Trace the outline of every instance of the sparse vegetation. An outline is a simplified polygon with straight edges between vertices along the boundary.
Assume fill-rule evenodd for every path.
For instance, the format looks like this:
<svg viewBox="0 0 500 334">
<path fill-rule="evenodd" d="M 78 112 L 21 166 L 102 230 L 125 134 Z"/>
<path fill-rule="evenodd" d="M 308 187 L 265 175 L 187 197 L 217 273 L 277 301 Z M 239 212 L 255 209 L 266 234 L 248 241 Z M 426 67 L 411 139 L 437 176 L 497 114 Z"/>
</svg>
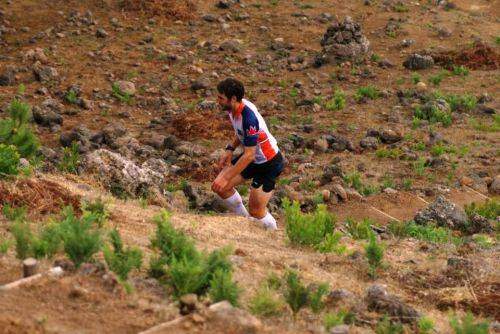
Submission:
<svg viewBox="0 0 500 334">
<path fill-rule="evenodd" d="M 417 321 L 418 334 L 430 334 L 434 332 L 434 323 L 431 318 L 426 317 L 422 317 Z"/>
<path fill-rule="evenodd" d="M 0 255 L 5 254 L 7 253 L 12 243 L 10 239 L 1 239 L 0 242 Z"/>
<path fill-rule="evenodd" d="M 364 98 L 371 99 L 369 100 L 374 100 L 380 97 L 380 93 L 378 89 L 376 87 L 372 86 L 367 86 L 363 87 L 359 87 L 354 96 L 354 99 L 358 102 Z"/>
<path fill-rule="evenodd" d="M 80 162 L 79 145 L 75 142 L 73 142 L 71 147 L 67 147 L 63 148 L 63 155 L 60 162 L 58 167 L 61 171 L 76 174 L 78 173 L 78 169 Z"/>
<path fill-rule="evenodd" d="M 74 90 L 70 90 L 66 93 L 65 98 L 65 100 L 69 103 L 73 104 L 77 104 L 78 100 L 78 98 L 76 92 Z"/>
<path fill-rule="evenodd" d="M 232 275 L 231 271 L 221 269 L 217 269 L 214 273 L 211 282 L 210 280 L 209 294 L 213 302 L 217 302 L 225 300 L 229 302 L 234 306 L 238 306 L 238 300 L 240 292 L 240 288 L 233 282 Z"/>
<path fill-rule="evenodd" d="M 480 204 L 474 203 L 465 206 L 465 210 L 468 216 L 470 217 L 477 214 L 488 219 L 495 220 L 500 214 L 500 201 L 495 198 L 492 199 Z"/>
<path fill-rule="evenodd" d="M 284 304 L 279 298 L 275 296 L 272 290 L 265 286 L 262 286 L 257 292 L 250 301 L 249 308 L 252 313 L 258 316 L 265 317 L 270 317 L 279 315 L 282 311 Z"/>
<path fill-rule="evenodd" d="M 333 327 L 338 326 L 344 324 L 349 324 L 353 323 L 355 319 L 355 315 L 351 312 L 343 310 L 338 311 L 340 312 L 334 313 L 329 313 L 325 314 L 323 321 L 324 326 L 327 330 L 327 331 L 331 329 Z"/>
<path fill-rule="evenodd" d="M 328 101 L 325 106 L 327 110 L 333 111 L 340 110 L 344 109 L 344 108 L 346 104 L 346 99 L 345 94 L 342 90 L 336 89 L 338 90 L 335 90 L 334 94 L 331 100 Z"/>
<path fill-rule="evenodd" d="M 295 271 L 289 271 L 286 276 L 286 283 L 287 283 L 285 295 L 285 299 L 292 311 L 295 316 L 300 309 L 306 306 L 308 302 L 309 296 L 309 291 L 301 281 L 298 275 Z"/>
<path fill-rule="evenodd" d="M 106 206 L 106 204 L 100 196 L 99 198 L 89 201 L 83 201 L 82 208 L 83 214 L 88 214 L 93 216 L 99 228 L 104 227 L 105 223 L 109 217 L 109 212 Z"/>
<path fill-rule="evenodd" d="M 455 316 L 451 317 L 450 324 L 455 334 L 489 334 L 489 326 L 488 322 L 476 322 L 473 315 L 470 313 L 468 313 L 459 319 Z"/>
<path fill-rule="evenodd" d="M 382 266 L 382 261 L 384 254 L 384 250 L 381 244 L 377 242 L 376 238 L 375 233 L 371 232 L 369 236 L 369 243 L 365 247 L 365 255 L 368 261 L 369 267 L 369 275 L 373 278 L 375 278 L 377 269 Z"/>
<path fill-rule="evenodd" d="M 377 187 L 377 186 L 369 184 L 364 184 L 361 178 L 361 176 L 358 172 L 355 172 L 348 174 L 344 177 L 344 181 L 351 187 L 355 189 L 361 194 L 365 196 L 366 196 L 377 193 L 381 190 Z"/>
<path fill-rule="evenodd" d="M 388 230 L 395 236 L 400 238 L 409 237 L 433 243 L 448 243 L 453 241 L 453 235 L 451 230 L 444 227 L 435 226 L 431 224 L 425 225 L 419 225 L 412 221 L 408 222 L 399 222 L 391 221 L 388 226 Z"/>
<path fill-rule="evenodd" d="M 4 144 L 0 144 L 0 178 L 10 175 L 18 175 L 18 168 L 20 160 L 20 156 L 15 146 L 11 145 L 8 146 Z"/>
<path fill-rule="evenodd" d="M 117 83 L 114 83 L 112 86 L 112 90 L 113 96 L 123 103 L 130 104 L 133 102 L 133 97 L 129 94 L 120 90 L 120 88 Z"/>
<path fill-rule="evenodd" d="M 134 247 L 124 248 L 124 246 L 120 234 L 116 228 L 109 233 L 109 240 L 112 247 L 106 246 L 103 249 L 105 260 L 111 270 L 116 273 L 121 280 L 126 281 L 131 270 L 135 269 L 140 269 L 142 262 L 142 253 L 139 249 Z"/>
<path fill-rule="evenodd" d="M 322 253 L 334 253 L 338 255 L 342 255 L 346 252 L 347 248 L 345 245 L 341 245 L 340 242 L 342 235 L 340 232 L 336 231 L 331 234 L 326 235 L 324 240 L 318 245 L 316 247 L 317 250 Z"/>
<path fill-rule="evenodd" d="M 299 202 L 290 203 L 290 200 L 285 200 L 283 206 L 285 211 L 286 229 L 286 233 L 289 240 L 292 244 L 297 245 L 310 246 L 314 247 L 319 245 L 324 242 L 328 235 L 332 234 L 335 224 L 335 219 L 332 214 L 330 214 L 325 205 L 318 205 L 314 213 L 307 214 L 301 213 Z"/>
<path fill-rule="evenodd" d="M 351 218 L 346 218 L 346 227 L 349 234 L 352 238 L 357 240 L 360 239 L 368 240 L 370 235 L 372 232 L 371 225 L 375 223 L 369 218 L 365 218 L 360 221 L 357 221 Z"/>
<path fill-rule="evenodd" d="M 323 310 L 325 306 L 324 297 L 328 294 L 329 290 L 329 287 L 327 283 L 322 283 L 318 285 L 309 293 L 309 304 L 311 308 L 311 309 L 314 313 L 318 313 L 322 311 Z"/>
<path fill-rule="evenodd" d="M 384 316 L 377 324 L 375 331 L 376 334 L 403 334 L 404 332 L 403 326 L 399 323 L 392 323 L 387 316 Z"/>
</svg>

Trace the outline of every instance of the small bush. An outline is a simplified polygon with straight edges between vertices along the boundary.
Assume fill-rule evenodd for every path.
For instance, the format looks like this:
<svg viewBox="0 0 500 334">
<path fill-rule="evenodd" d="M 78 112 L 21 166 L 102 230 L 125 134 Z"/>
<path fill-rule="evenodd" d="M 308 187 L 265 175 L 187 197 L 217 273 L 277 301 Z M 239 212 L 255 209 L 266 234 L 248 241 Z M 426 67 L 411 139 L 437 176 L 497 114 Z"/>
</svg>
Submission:
<svg viewBox="0 0 500 334">
<path fill-rule="evenodd" d="M 461 66 L 457 66 L 455 65 L 452 70 L 453 74 L 457 76 L 468 76 L 469 74 L 470 73 L 468 68 L 462 65 Z"/>
<path fill-rule="evenodd" d="M 326 109 L 332 111 L 343 110 L 346 104 L 346 100 L 345 93 L 341 90 L 336 90 L 331 100 L 326 103 Z"/>
<path fill-rule="evenodd" d="M 327 235 L 332 234 L 335 224 L 335 220 L 333 215 L 329 213 L 325 205 L 318 205 L 314 213 L 308 214 L 302 213 L 298 202 L 291 204 L 289 200 L 283 200 L 283 206 L 285 211 L 286 229 L 287 236 L 291 243 L 295 245 L 316 246 L 322 243 L 326 239 Z"/>
<path fill-rule="evenodd" d="M 360 101 L 361 99 L 365 98 L 373 100 L 376 99 L 380 97 L 380 93 L 376 87 L 372 86 L 368 86 L 364 87 L 360 87 L 355 94 L 354 97 L 356 101 Z"/>
<path fill-rule="evenodd" d="M 298 274 L 294 271 L 289 271 L 286 276 L 286 282 L 287 284 L 285 294 L 285 299 L 295 316 L 299 310 L 307 305 L 309 298 L 309 291 L 300 280 Z"/>
<path fill-rule="evenodd" d="M 349 174 L 344 177 L 344 181 L 351 187 L 355 189 L 361 194 L 365 196 L 366 196 L 377 193 L 380 189 L 376 186 L 368 184 L 364 184 L 362 180 L 361 181 L 361 176 L 358 172 L 354 172 L 354 173 Z"/>
<path fill-rule="evenodd" d="M 210 287 L 208 291 L 212 301 L 215 302 L 223 301 L 225 300 L 229 302 L 234 306 L 238 306 L 238 301 L 240 290 L 236 283 L 234 283 L 232 279 L 232 275 L 231 271 L 224 270 L 219 268 L 214 273 L 212 278 L 210 282 Z"/>
<path fill-rule="evenodd" d="M 324 297 L 328 294 L 329 290 L 329 287 L 327 283 L 322 283 L 317 286 L 313 291 L 310 291 L 309 296 L 309 304 L 311 308 L 314 313 L 318 313 L 322 311 L 325 306 L 324 299 Z"/>
<path fill-rule="evenodd" d="M 278 316 L 281 312 L 283 308 L 284 304 L 278 298 L 274 296 L 272 291 L 266 287 L 261 287 L 254 296 L 250 300 L 249 308 L 252 314 L 259 316 L 266 317 Z"/>
<path fill-rule="evenodd" d="M 405 237 L 411 237 L 416 239 L 434 243 L 446 243 L 451 242 L 453 238 L 451 230 L 443 227 L 438 227 L 434 225 L 430 224 L 426 225 L 419 225 L 412 221 L 408 222 L 399 222 L 393 221 L 388 224 L 388 229 L 394 236 L 402 238 Z"/>
<path fill-rule="evenodd" d="M 74 174 L 78 174 L 78 168 L 81 162 L 80 159 L 79 149 L 79 145 L 74 141 L 71 146 L 72 147 L 67 147 L 63 148 L 63 155 L 59 164 L 59 170 L 70 173 Z"/>
<path fill-rule="evenodd" d="M 477 235 L 473 235 L 472 239 L 480 248 L 485 249 L 490 249 L 495 245 L 495 241 L 487 235 L 483 234 L 475 234 Z"/>
<path fill-rule="evenodd" d="M 26 218 L 27 209 L 25 206 L 19 207 L 13 207 L 7 204 L 4 204 L 2 208 L 2 213 L 6 218 L 7 220 L 12 221 L 25 220 Z"/>
<path fill-rule="evenodd" d="M 78 98 L 76 92 L 74 90 L 70 90 L 66 93 L 65 98 L 65 100 L 70 103 L 73 104 L 77 104 L 78 100 Z"/>
<path fill-rule="evenodd" d="M 351 218 L 346 218 L 346 227 L 348 232 L 353 239 L 363 239 L 368 240 L 371 234 L 372 234 L 372 230 L 371 225 L 376 224 L 371 219 L 367 218 L 362 219 L 361 221 L 357 221 Z"/>
<path fill-rule="evenodd" d="M 418 334 L 431 334 L 434 330 L 434 323 L 432 320 L 432 319 L 426 317 L 422 317 L 417 321 Z"/>
<path fill-rule="evenodd" d="M 276 290 L 280 288 L 282 285 L 282 280 L 276 273 L 272 272 L 268 274 L 268 275 L 265 283 L 267 288 Z"/>
<path fill-rule="evenodd" d="M 473 110 L 476 106 L 477 104 L 477 98 L 474 96 L 469 94 L 466 94 L 462 95 L 447 95 L 445 98 L 446 100 L 449 104 L 452 111 L 463 111 L 465 112 Z"/>
<path fill-rule="evenodd" d="M 328 332 L 332 327 L 333 327 L 345 324 L 349 324 L 353 323 L 355 319 L 355 315 L 351 312 L 343 310 L 341 310 L 337 313 L 328 313 L 324 316 L 323 323 Z"/>
<path fill-rule="evenodd" d="M 22 260 L 29 257 L 31 248 L 31 243 L 33 236 L 29 226 L 26 221 L 19 220 L 13 223 L 11 229 L 11 233 L 14 235 L 16 254 L 17 258 Z"/>
<path fill-rule="evenodd" d="M 180 258 L 178 261 L 175 257 L 170 264 L 167 271 L 168 279 L 169 284 L 172 286 L 174 295 L 178 298 L 185 294 L 194 293 L 200 295 L 204 293 L 206 283 L 202 278 L 205 273 L 205 268 L 201 260 L 197 260 L 185 258 Z"/>
<path fill-rule="evenodd" d="M 341 245 L 340 242 L 341 237 L 342 239 L 342 235 L 339 231 L 334 232 L 334 233 L 326 235 L 324 240 L 318 245 L 316 246 L 316 250 L 317 250 L 322 253 L 334 253 L 340 255 L 344 254 L 347 249 L 346 245 Z"/>
<path fill-rule="evenodd" d="M 375 234 L 372 232 L 369 237 L 369 243 L 365 247 L 365 255 L 368 261 L 369 267 L 369 274 L 372 278 L 376 277 L 376 272 L 378 268 L 382 265 L 382 261 L 384 253 L 383 247 L 377 242 Z"/>
<path fill-rule="evenodd" d="M 97 199 L 92 201 L 85 201 L 82 206 L 83 214 L 90 214 L 94 217 L 99 228 L 102 228 L 109 217 L 109 213 L 107 209 L 106 204 L 101 197 Z"/>
<path fill-rule="evenodd" d="M 445 111 L 439 110 L 435 105 L 429 108 L 424 111 L 419 105 L 414 108 L 414 119 L 421 120 L 428 120 L 431 124 L 440 122 L 446 127 L 452 124 L 451 113 Z"/>
<path fill-rule="evenodd" d="M 465 206 L 465 210 L 468 216 L 471 217 L 475 214 L 477 214 L 488 219 L 494 220 L 496 217 L 500 216 L 500 201 L 497 199 L 491 199 L 486 202 L 481 204 L 473 203 Z"/>
<path fill-rule="evenodd" d="M 376 334 L 403 334 L 404 330 L 402 325 L 398 323 L 391 323 L 388 317 L 384 316 L 377 324 L 375 331 Z"/>
<path fill-rule="evenodd" d="M 6 254 L 8 251 L 11 245 L 11 240 L 7 239 L 0 241 L 0 254 Z"/>
<path fill-rule="evenodd" d="M 112 86 L 112 90 L 113 96 L 117 98 L 120 102 L 128 104 L 131 104 L 133 99 L 133 98 L 131 95 L 121 91 L 117 83 L 114 83 Z"/>
<path fill-rule="evenodd" d="M 378 158 L 383 158 L 398 159 L 402 156 L 403 152 L 398 148 L 391 149 L 379 148 L 375 153 Z"/>
<path fill-rule="evenodd" d="M 126 281 L 130 272 L 133 268 L 140 269 L 142 262 L 142 252 L 137 248 L 128 248 L 124 249 L 123 243 L 119 233 L 115 228 L 109 234 L 110 241 L 113 248 L 107 247 L 103 249 L 106 262 L 111 270 L 117 274 L 120 279 Z"/>
<path fill-rule="evenodd" d="M 0 178 L 9 175 L 18 175 L 18 168 L 20 160 L 20 156 L 15 146 L 11 145 L 8 146 L 4 144 L 0 144 Z"/>
<path fill-rule="evenodd" d="M 96 218 L 91 215 L 84 215 L 80 218 L 76 217 L 71 207 L 65 208 L 65 210 L 63 219 L 59 225 L 65 253 L 74 263 L 76 267 L 79 267 L 82 263 L 90 261 L 95 253 L 99 251 L 101 247 L 101 234 L 99 230 L 94 227 Z"/>
<path fill-rule="evenodd" d="M 32 254 L 35 258 L 39 259 L 44 258 L 51 258 L 60 250 L 61 239 L 58 226 L 54 223 L 51 223 L 45 226 L 44 226 L 38 236 L 33 236 L 31 243 L 31 248 Z"/>
<path fill-rule="evenodd" d="M 450 319 L 450 324 L 455 334 L 489 334 L 489 326 L 488 322 L 475 322 L 474 316 L 470 313 L 468 313 L 460 320 L 455 316 Z"/>
<path fill-rule="evenodd" d="M 421 78 L 420 74 L 419 74 L 415 72 L 411 74 L 411 80 L 413 84 L 419 84 L 417 83 L 421 82 Z"/>
<path fill-rule="evenodd" d="M 8 146 L 11 145 L 15 146 L 20 156 L 25 158 L 29 158 L 33 157 L 38 149 L 39 144 L 37 138 L 32 131 L 29 122 L 31 116 L 30 107 L 31 106 L 16 99 L 12 101 L 7 110 L 10 117 L 0 120 L 0 143 Z"/>
</svg>

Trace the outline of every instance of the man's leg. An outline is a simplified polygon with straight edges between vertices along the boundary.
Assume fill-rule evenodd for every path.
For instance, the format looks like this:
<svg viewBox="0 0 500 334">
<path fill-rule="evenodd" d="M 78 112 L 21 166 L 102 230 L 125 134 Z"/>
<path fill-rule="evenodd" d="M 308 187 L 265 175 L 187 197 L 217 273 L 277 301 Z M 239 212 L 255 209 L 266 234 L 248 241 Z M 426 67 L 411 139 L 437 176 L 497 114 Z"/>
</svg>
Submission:
<svg viewBox="0 0 500 334">
<path fill-rule="evenodd" d="M 251 216 L 262 223 L 264 227 L 273 230 L 277 229 L 276 221 L 267 209 L 267 205 L 272 196 L 273 191 L 265 192 L 262 187 L 258 188 L 254 188 L 252 187 L 250 192 L 249 203 L 249 211 Z"/>
<path fill-rule="evenodd" d="M 223 201 L 228 209 L 234 213 L 243 216 L 248 217 L 249 215 L 243 203 L 241 196 L 235 188 L 238 185 L 246 181 L 241 175 L 237 175 L 237 176 L 230 180 L 226 188 L 220 191 L 216 192 Z M 224 168 L 219 174 L 216 178 L 224 177 L 224 174 L 227 169 L 228 168 Z"/>
</svg>

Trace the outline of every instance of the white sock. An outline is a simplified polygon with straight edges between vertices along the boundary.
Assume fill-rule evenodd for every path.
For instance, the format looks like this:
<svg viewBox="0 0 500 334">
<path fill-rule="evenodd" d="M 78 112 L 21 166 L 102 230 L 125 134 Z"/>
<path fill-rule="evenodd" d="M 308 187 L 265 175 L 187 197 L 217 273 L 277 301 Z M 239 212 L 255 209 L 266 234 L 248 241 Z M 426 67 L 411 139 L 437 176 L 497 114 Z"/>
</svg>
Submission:
<svg viewBox="0 0 500 334">
<path fill-rule="evenodd" d="M 230 198 L 223 199 L 223 201 L 228 209 L 232 211 L 234 213 L 241 216 L 248 217 L 249 215 L 244 205 L 241 197 L 237 190 L 232 196 L 228 197 Z"/>
<path fill-rule="evenodd" d="M 271 212 L 267 212 L 265 216 L 259 220 L 264 226 L 266 229 L 275 230 L 277 229 L 277 226 L 275 218 L 269 213 Z"/>
</svg>

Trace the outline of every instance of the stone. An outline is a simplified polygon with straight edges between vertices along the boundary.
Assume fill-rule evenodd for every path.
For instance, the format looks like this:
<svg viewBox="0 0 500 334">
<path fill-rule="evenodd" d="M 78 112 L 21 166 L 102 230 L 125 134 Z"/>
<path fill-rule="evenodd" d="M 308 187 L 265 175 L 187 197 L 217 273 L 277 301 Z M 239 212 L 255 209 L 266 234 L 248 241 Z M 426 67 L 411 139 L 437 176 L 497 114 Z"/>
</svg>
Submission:
<svg viewBox="0 0 500 334">
<path fill-rule="evenodd" d="M 246 311 L 232 306 L 228 301 L 224 301 L 211 305 L 208 309 L 207 315 L 210 320 L 224 325 L 226 332 L 231 333 L 237 333 L 254 334 L 259 332 L 262 328 L 262 324 L 260 320 Z"/>
<path fill-rule="evenodd" d="M 126 94 L 131 96 L 135 95 L 136 91 L 136 89 L 135 84 L 129 81 L 125 81 L 121 80 L 123 81 L 118 81 L 115 83 L 117 88 L 118 88 L 120 93 Z"/>
<path fill-rule="evenodd" d="M 37 79 L 38 80 L 42 83 L 48 83 L 56 81 L 58 81 L 59 77 L 59 73 L 58 72 L 54 67 L 46 66 L 41 66 L 41 65 L 34 68 L 35 75 Z"/>
<path fill-rule="evenodd" d="M 103 128 L 102 133 L 103 138 L 103 142 L 113 148 L 117 148 L 116 143 L 117 139 L 122 137 L 126 135 L 127 133 L 127 129 L 120 123 L 110 123 Z"/>
<path fill-rule="evenodd" d="M 412 307 L 403 302 L 398 297 L 388 293 L 385 286 L 377 284 L 374 284 L 367 289 L 365 299 L 369 311 L 374 311 L 382 314 L 386 314 L 398 320 L 403 323 L 413 323 L 417 321 L 420 316 L 420 313 Z"/>
<path fill-rule="evenodd" d="M 24 262 L 22 263 L 23 267 L 23 277 L 27 277 L 32 276 L 36 274 L 38 269 L 38 262 L 36 259 L 32 258 L 28 258 L 22 261 Z"/>
<path fill-rule="evenodd" d="M 232 40 L 227 40 L 222 43 L 219 47 L 219 50 L 228 52 L 227 51 L 235 53 L 240 52 L 242 48 L 242 42 L 236 39 L 230 39 Z"/>
<path fill-rule="evenodd" d="M 102 28 L 98 28 L 96 32 L 96 37 L 100 38 L 104 38 L 108 37 L 109 34 L 108 34 L 106 30 Z"/>
<path fill-rule="evenodd" d="M 194 91 L 203 90 L 208 89 L 211 85 L 210 79 L 207 77 L 206 76 L 202 76 L 195 80 L 191 85 L 191 89 Z"/>
<path fill-rule="evenodd" d="M 98 178 L 106 188 L 110 189 L 114 192 L 125 193 L 134 196 L 140 196 L 151 191 L 159 191 L 164 183 L 167 176 L 163 171 L 168 171 L 168 166 L 164 163 L 161 170 L 155 170 L 151 169 L 151 163 L 146 162 L 141 166 L 119 154 L 105 149 L 98 149 L 86 155 L 83 160 L 82 166 L 90 173 L 95 173 Z M 159 162 L 155 160 L 155 165 Z"/>
<path fill-rule="evenodd" d="M 365 149 L 377 149 L 378 147 L 378 139 L 375 137 L 364 137 L 360 142 L 360 146 Z"/>
<path fill-rule="evenodd" d="M 437 31 L 438 36 L 442 38 L 447 38 L 452 36 L 452 30 L 446 27 L 439 27 Z"/>
<path fill-rule="evenodd" d="M 197 309 L 198 302 L 198 298 L 196 294 L 187 294 L 182 296 L 179 300 L 180 306 L 180 313 L 184 315 L 192 313 Z"/>
<path fill-rule="evenodd" d="M 429 55 L 422 55 L 415 53 L 410 55 L 409 55 L 403 64 L 404 67 L 410 70 L 420 70 L 429 68 L 433 66 L 434 64 L 434 59 Z"/>
<path fill-rule="evenodd" d="M 230 6 L 230 2 L 226 0 L 219 0 L 216 5 L 217 8 L 224 9 L 228 9 Z"/>
<path fill-rule="evenodd" d="M 440 195 L 435 201 L 417 213 L 414 218 L 414 221 L 418 224 L 424 225 L 434 221 L 437 225 L 453 229 L 467 230 L 468 227 L 467 216 L 463 209 L 454 203 L 447 200 L 444 196 Z"/>
<path fill-rule="evenodd" d="M 338 198 L 342 201 L 346 201 L 348 200 L 348 196 L 346 190 L 339 184 L 334 184 L 331 189 L 331 190 L 334 194 L 338 196 Z"/>
<path fill-rule="evenodd" d="M 89 129 L 83 125 L 79 125 L 68 131 L 62 132 L 60 136 L 60 142 L 63 147 L 70 147 L 74 141 L 78 144 L 79 150 L 80 153 L 84 153 L 89 151 L 91 146 L 90 137 L 91 139 L 92 134 Z"/>
<path fill-rule="evenodd" d="M 320 152 L 324 153 L 327 152 L 329 147 L 328 142 L 325 138 L 318 138 L 314 143 L 314 150 Z"/>
<path fill-rule="evenodd" d="M 342 325 L 338 325 L 331 328 L 330 329 L 329 334 L 349 334 L 349 325 L 345 325 L 346 324 Z"/>
<path fill-rule="evenodd" d="M 383 143 L 388 144 L 393 144 L 398 142 L 402 140 L 403 137 L 401 133 L 395 130 L 389 129 L 385 129 L 380 132 L 380 138 Z"/>
<path fill-rule="evenodd" d="M 341 152 L 345 150 L 351 151 L 354 151 L 354 147 L 351 141 L 346 138 L 343 137 L 338 135 L 328 135 L 324 138 L 327 140 L 330 150 Z"/>
<path fill-rule="evenodd" d="M 16 80 L 15 77 L 15 68 L 12 66 L 7 66 L 0 74 L 0 86 L 9 86 L 14 85 Z"/>
<path fill-rule="evenodd" d="M 490 193 L 496 195 L 500 195 L 500 174 L 498 175 L 496 175 L 493 180 L 488 189 Z"/>
<path fill-rule="evenodd" d="M 63 124 L 63 118 L 60 114 L 62 113 L 64 106 L 55 99 L 45 99 L 40 106 L 33 106 L 33 118 L 36 123 L 43 126 L 50 127 L 56 124 L 61 125 Z"/>
</svg>

